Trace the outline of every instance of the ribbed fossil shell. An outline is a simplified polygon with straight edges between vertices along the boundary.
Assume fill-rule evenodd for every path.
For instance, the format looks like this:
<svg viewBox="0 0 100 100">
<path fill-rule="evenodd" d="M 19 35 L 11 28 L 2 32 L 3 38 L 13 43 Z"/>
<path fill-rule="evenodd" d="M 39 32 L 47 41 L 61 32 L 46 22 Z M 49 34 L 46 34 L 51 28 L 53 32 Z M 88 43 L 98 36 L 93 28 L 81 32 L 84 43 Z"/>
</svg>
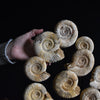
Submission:
<svg viewBox="0 0 100 100">
<path fill-rule="evenodd" d="M 100 100 L 100 93 L 97 89 L 89 87 L 89 88 L 83 90 L 80 97 L 80 100 Z"/>
<path fill-rule="evenodd" d="M 46 72 L 47 67 L 46 63 L 42 58 L 35 56 L 31 58 L 27 61 L 27 62 L 25 66 L 25 72 L 28 78 L 32 80 L 33 81 L 35 81 L 40 82 L 45 80 L 49 78 L 50 76 L 50 74 Z"/>
<path fill-rule="evenodd" d="M 34 47 L 36 55 L 41 57 L 42 58 L 47 62 L 51 62 L 50 63 L 58 61 L 63 59 L 64 57 L 64 53 L 63 52 L 60 48 L 60 40 L 57 35 L 52 32 L 46 31 L 48 32 L 45 32 L 36 37 L 36 38 L 34 42 Z"/>
<path fill-rule="evenodd" d="M 100 66 L 97 66 L 93 71 L 91 80 L 90 85 L 91 86 L 97 89 L 100 89 Z"/>
<path fill-rule="evenodd" d="M 78 36 L 78 31 L 77 27 L 72 21 L 68 20 L 63 20 L 59 22 L 56 26 L 55 31 L 60 39 L 61 41 L 61 47 L 66 48 L 64 47 L 68 47 L 74 44 Z"/>
<path fill-rule="evenodd" d="M 25 91 L 24 98 L 24 100 L 53 100 L 49 93 L 48 93 L 46 89 L 42 84 L 38 83 L 33 83 L 27 87 Z"/>
<path fill-rule="evenodd" d="M 78 84 L 78 80 L 77 76 L 74 72 L 70 71 L 64 71 L 60 72 L 55 78 L 54 83 L 54 88 L 58 95 L 64 98 L 73 98 L 79 95 L 80 93 L 80 88 L 76 85 Z"/>
<path fill-rule="evenodd" d="M 89 74 L 87 73 L 91 72 L 92 68 L 93 70 L 94 62 L 94 58 L 93 54 L 88 50 L 83 49 L 76 51 L 76 52 L 73 57 L 72 63 L 67 66 L 68 70 L 70 70 L 74 72 L 79 76 L 83 76 Z"/>
<path fill-rule="evenodd" d="M 76 42 L 76 48 L 79 49 L 87 49 L 91 51 L 92 53 L 94 49 L 94 44 L 92 40 L 91 38 L 90 40 L 90 38 L 86 36 L 83 36 L 79 38 L 78 39 Z"/>
</svg>

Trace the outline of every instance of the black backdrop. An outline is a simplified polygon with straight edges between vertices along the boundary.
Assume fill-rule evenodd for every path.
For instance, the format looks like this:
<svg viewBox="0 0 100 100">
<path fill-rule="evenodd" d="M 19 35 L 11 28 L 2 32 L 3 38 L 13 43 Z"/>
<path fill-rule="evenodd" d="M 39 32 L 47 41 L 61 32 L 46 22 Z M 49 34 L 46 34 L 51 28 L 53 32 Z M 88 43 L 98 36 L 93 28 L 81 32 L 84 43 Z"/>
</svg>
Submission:
<svg viewBox="0 0 100 100">
<path fill-rule="evenodd" d="M 43 28 L 45 32 L 46 31 L 54 31 L 54 28 L 57 22 L 64 19 L 68 19 L 73 21 L 77 26 L 79 31 L 79 37 L 82 36 L 89 36 L 94 41 L 95 47 L 93 54 L 94 54 L 95 58 L 95 67 L 100 64 L 99 58 L 100 54 L 100 49 L 99 45 L 100 37 L 100 18 L 99 7 L 98 3 L 94 2 L 90 3 L 91 2 L 73 2 L 69 1 L 65 2 L 55 2 L 57 3 L 46 1 L 48 2 L 43 2 L 23 3 L 25 2 L 21 3 L 20 2 L 12 4 L 10 7 L 6 1 L 0 11 L 0 43 L 6 42 L 7 41 L 11 38 L 15 39 L 16 37 L 25 33 L 35 28 Z M 24 91 L 27 86 L 33 82 L 27 78 L 24 72 L 24 67 L 25 61 L 18 61 L 17 63 L 13 65 L 9 64 L 4 66 L 0 66 L 0 99 L 6 97 L 10 100 L 23 100 L 23 97 Z M 74 44 L 73 46 L 63 49 L 65 54 L 65 59 L 59 62 L 55 63 L 48 67 L 47 71 L 51 74 L 51 77 L 47 80 L 43 82 L 40 82 L 46 87 L 48 91 L 54 99 L 55 100 L 67 100 L 58 96 L 55 92 L 53 88 L 53 80 L 56 74 L 60 72 L 65 69 L 64 66 L 65 63 L 70 62 L 73 54 L 76 50 Z M 89 75 L 83 77 L 79 77 L 79 85 L 81 89 L 82 90 L 88 87 L 89 87 L 89 83 L 91 75 L 91 73 L 87 74 Z M 79 96 L 77 97 L 70 100 L 79 100 Z"/>
</svg>

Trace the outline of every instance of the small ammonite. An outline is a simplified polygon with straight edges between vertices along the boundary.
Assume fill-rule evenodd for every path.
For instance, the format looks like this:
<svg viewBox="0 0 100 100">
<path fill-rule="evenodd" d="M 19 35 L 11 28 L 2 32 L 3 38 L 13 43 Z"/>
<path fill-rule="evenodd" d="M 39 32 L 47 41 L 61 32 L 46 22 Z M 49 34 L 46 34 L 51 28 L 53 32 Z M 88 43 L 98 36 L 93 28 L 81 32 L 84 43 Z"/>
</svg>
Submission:
<svg viewBox="0 0 100 100">
<path fill-rule="evenodd" d="M 57 23 L 59 24 L 56 25 L 55 32 L 57 34 L 61 41 L 61 45 L 60 46 L 64 48 L 67 47 L 72 46 L 75 42 L 78 36 L 78 30 L 76 25 L 74 25 L 76 24 L 69 20 L 63 20 Z"/>
<path fill-rule="evenodd" d="M 92 53 L 94 49 L 94 44 L 91 38 L 90 38 L 86 36 L 83 36 L 79 38 L 78 39 L 75 44 L 77 49 L 86 49 L 91 51 Z"/>
<path fill-rule="evenodd" d="M 74 72 L 70 71 L 64 71 L 60 72 L 55 78 L 54 83 L 54 88 L 58 95 L 64 98 L 73 98 L 79 95 L 80 93 L 80 89 L 78 85 L 78 78 L 76 74 Z"/>
<path fill-rule="evenodd" d="M 79 76 L 84 76 L 91 72 L 94 66 L 94 57 L 92 53 L 93 52 L 88 51 L 90 50 L 81 49 L 79 50 L 77 50 L 75 54 L 74 54 L 72 59 L 72 63 L 70 63 L 67 67 L 67 69 L 73 71 L 74 72 Z"/>
<path fill-rule="evenodd" d="M 53 100 L 49 93 L 48 93 L 46 89 L 42 84 L 38 83 L 33 83 L 29 85 L 26 89 L 24 95 L 24 100 Z"/>
<path fill-rule="evenodd" d="M 31 58 L 26 62 L 25 67 L 25 72 L 28 78 L 32 80 L 33 81 L 40 82 L 44 81 L 50 77 L 50 74 L 46 72 L 47 66 L 45 60 L 39 57 L 35 56 Z"/>
<path fill-rule="evenodd" d="M 99 90 L 98 90 L 94 88 L 90 87 L 88 88 L 83 90 L 80 96 L 80 100 L 100 100 L 100 94 Z"/>
</svg>

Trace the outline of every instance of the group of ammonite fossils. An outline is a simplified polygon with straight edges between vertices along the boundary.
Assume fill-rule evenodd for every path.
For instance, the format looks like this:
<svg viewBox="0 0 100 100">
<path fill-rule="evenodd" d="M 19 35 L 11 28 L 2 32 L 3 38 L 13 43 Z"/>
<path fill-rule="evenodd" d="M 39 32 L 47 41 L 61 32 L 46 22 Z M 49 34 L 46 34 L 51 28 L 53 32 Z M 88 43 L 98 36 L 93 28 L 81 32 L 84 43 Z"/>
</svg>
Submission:
<svg viewBox="0 0 100 100">
<path fill-rule="evenodd" d="M 25 68 L 25 72 L 28 78 L 33 81 L 37 82 L 41 82 L 47 80 L 50 76 L 50 75 L 47 71 L 46 73 L 47 65 L 46 63 L 53 63 L 62 60 L 64 57 L 64 53 L 62 49 L 60 48 L 66 48 L 71 46 L 75 43 L 77 50 L 73 56 L 72 58 L 72 62 L 69 63 L 65 65 L 66 69 L 67 70 L 62 71 L 55 77 L 54 82 L 54 88 L 57 94 L 63 98 L 73 98 L 79 95 L 80 93 L 80 88 L 78 85 L 78 76 L 84 76 L 91 72 L 93 68 L 94 64 L 94 57 L 92 53 L 94 49 L 94 44 L 92 40 L 89 37 L 85 36 L 78 38 L 78 30 L 76 26 L 72 21 L 66 20 L 62 20 L 57 24 L 55 29 L 55 33 L 47 31 L 48 32 L 44 32 L 36 37 L 33 45 L 37 56 L 30 58 L 26 63 Z M 80 98 L 82 100 L 100 100 L 100 93 L 98 89 L 100 89 L 100 66 L 97 66 L 93 72 L 92 78 L 90 82 L 90 87 L 82 91 Z M 24 98 L 26 100 L 53 100 L 53 99 L 47 91 L 45 87 L 40 83 L 33 83 L 27 87 L 25 91 Z"/>
</svg>

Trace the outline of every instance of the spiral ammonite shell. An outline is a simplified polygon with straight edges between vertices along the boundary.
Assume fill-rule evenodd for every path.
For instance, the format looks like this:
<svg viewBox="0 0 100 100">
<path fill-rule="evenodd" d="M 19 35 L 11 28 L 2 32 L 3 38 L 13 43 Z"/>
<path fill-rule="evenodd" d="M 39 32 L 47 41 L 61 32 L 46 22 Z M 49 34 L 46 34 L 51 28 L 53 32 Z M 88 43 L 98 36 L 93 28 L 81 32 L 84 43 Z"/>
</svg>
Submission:
<svg viewBox="0 0 100 100">
<path fill-rule="evenodd" d="M 96 89 L 100 89 L 100 65 L 98 66 L 93 70 L 92 77 L 90 82 L 90 86 L 96 88 Z"/>
<path fill-rule="evenodd" d="M 40 82 L 45 80 L 49 78 L 50 76 L 50 74 L 46 72 L 47 67 L 46 63 L 42 58 L 35 56 L 31 58 L 27 61 L 27 62 L 25 66 L 25 72 L 28 78 L 32 80 L 33 81 Z"/>
<path fill-rule="evenodd" d="M 53 61 L 54 62 L 58 60 L 62 60 L 64 58 L 64 54 L 62 50 L 60 48 L 60 40 L 58 36 L 52 32 L 46 31 L 48 32 L 45 32 L 36 37 L 36 38 L 34 42 L 34 47 L 36 55 L 42 58 L 47 62 L 53 63 L 51 62 Z M 57 59 L 53 60 L 53 59 L 55 55 L 56 55 L 60 55 L 55 57 L 58 58 L 59 56 L 59 59 Z M 58 52 L 56 51 L 62 51 L 58 54 L 57 54 Z"/>
<path fill-rule="evenodd" d="M 76 74 L 74 72 L 70 71 L 64 71 L 60 72 L 55 78 L 54 83 L 54 88 L 58 95 L 64 98 L 73 98 L 79 95 L 80 91 L 80 88 L 76 85 L 78 85 L 78 78 Z"/>
<path fill-rule="evenodd" d="M 53 100 L 49 93 L 48 93 L 46 89 L 42 84 L 38 83 L 33 83 L 27 87 L 24 94 L 24 100 Z"/>
<path fill-rule="evenodd" d="M 100 100 L 100 94 L 99 90 L 98 90 L 94 88 L 90 87 L 88 88 L 83 90 L 80 96 L 80 100 Z"/>
<path fill-rule="evenodd" d="M 72 46 L 75 42 L 78 36 L 78 30 L 76 25 L 74 25 L 76 24 L 69 20 L 63 20 L 57 23 L 59 24 L 56 25 L 55 32 L 57 34 L 61 41 L 61 47 L 65 48 L 66 47 Z"/>
<path fill-rule="evenodd" d="M 91 51 L 92 53 L 94 49 L 94 44 L 92 40 L 91 38 L 90 40 L 90 38 L 86 36 L 83 36 L 79 38 L 78 39 L 75 44 L 77 49 L 87 49 Z"/>
<path fill-rule="evenodd" d="M 91 73 L 92 68 L 93 70 L 94 64 L 94 57 L 92 53 L 88 50 L 87 50 L 82 49 L 77 51 L 76 52 L 73 57 L 72 62 L 72 63 L 67 66 L 68 70 L 70 70 L 74 72 L 79 76 L 84 76 L 88 74 L 90 71 Z"/>
</svg>

